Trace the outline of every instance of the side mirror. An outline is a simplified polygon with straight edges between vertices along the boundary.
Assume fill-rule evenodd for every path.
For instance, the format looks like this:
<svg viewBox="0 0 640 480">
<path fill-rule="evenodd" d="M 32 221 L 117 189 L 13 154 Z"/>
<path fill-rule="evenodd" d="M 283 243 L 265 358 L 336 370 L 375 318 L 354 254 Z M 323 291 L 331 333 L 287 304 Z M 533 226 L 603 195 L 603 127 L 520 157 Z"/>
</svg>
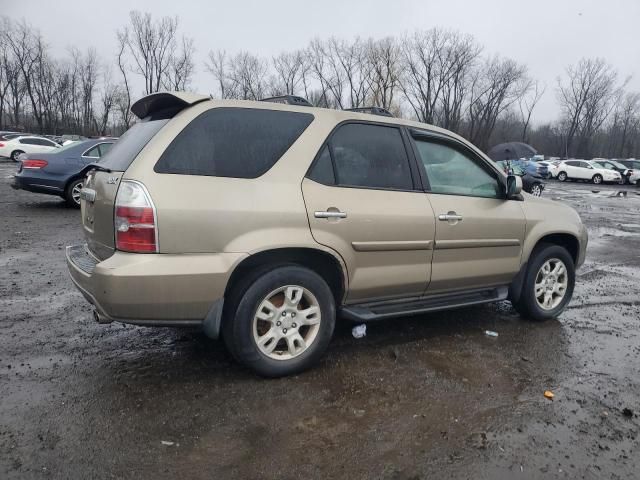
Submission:
<svg viewBox="0 0 640 480">
<path fill-rule="evenodd" d="M 512 198 L 520 194 L 522 190 L 522 177 L 513 175 L 508 175 L 507 180 L 507 198 Z"/>
</svg>

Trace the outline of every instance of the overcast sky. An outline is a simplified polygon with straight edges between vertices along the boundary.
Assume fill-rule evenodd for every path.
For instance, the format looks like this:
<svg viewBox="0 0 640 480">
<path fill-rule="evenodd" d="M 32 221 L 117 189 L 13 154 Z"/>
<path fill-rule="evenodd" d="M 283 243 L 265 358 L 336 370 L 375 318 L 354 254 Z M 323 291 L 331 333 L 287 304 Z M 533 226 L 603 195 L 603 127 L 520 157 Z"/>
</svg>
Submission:
<svg viewBox="0 0 640 480">
<path fill-rule="evenodd" d="M 555 96 L 558 75 L 562 74 L 566 66 L 584 57 L 603 57 L 618 69 L 621 78 L 633 76 L 628 87 L 640 91 L 640 0 L 396 0 L 243 0 L 239 1 L 151 0 L 131 1 L 115 0 L 0 0 L 0 13 L 16 19 L 24 18 L 40 30 L 55 54 L 64 54 L 68 46 L 95 47 L 102 58 L 114 58 L 116 47 L 115 30 L 128 22 L 128 12 L 133 9 L 151 12 L 154 16 L 179 15 L 181 31 L 194 38 L 197 51 L 197 71 L 193 88 L 206 94 L 214 88 L 212 78 L 204 71 L 203 62 L 208 50 L 224 49 L 232 53 L 243 50 L 266 56 L 304 46 L 314 37 L 326 38 L 333 35 L 345 38 L 397 36 L 419 29 L 446 27 L 472 34 L 485 48 L 486 53 L 508 56 L 528 66 L 530 74 L 547 85 L 547 91 L 533 115 L 535 123 L 554 119 L 558 113 Z"/>
</svg>

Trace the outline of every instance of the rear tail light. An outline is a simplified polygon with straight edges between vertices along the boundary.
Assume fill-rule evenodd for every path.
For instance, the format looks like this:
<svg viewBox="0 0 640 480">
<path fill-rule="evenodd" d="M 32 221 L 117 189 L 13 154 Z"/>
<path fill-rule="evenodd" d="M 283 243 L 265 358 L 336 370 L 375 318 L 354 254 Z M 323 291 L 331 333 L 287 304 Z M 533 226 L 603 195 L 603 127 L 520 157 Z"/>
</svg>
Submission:
<svg viewBox="0 0 640 480">
<path fill-rule="evenodd" d="M 22 161 L 22 164 L 23 168 L 28 169 L 39 169 L 47 166 L 48 164 L 49 163 L 45 160 L 35 159 L 27 159 Z"/>
<path fill-rule="evenodd" d="M 135 181 L 124 180 L 119 184 L 115 205 L 115 226 L 116 248 L 122 251 L 140 253 L 149 253 L 158 252 L 157 229 L 157 220 L 154 205 L 144 185 Z"/>
<path fill-rule="evenodd" d="M 6 145 L 4 143 L 0 142 L 0 147 L 4 147 Z"/>
</svg>

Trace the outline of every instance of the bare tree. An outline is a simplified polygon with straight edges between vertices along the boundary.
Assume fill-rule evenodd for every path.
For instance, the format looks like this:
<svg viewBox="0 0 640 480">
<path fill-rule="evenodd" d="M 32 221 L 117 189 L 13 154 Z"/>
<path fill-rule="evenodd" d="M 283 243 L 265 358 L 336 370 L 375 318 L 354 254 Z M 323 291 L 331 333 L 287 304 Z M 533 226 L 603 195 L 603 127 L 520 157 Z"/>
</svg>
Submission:
<svg viewBox="0 0 640 480">
<path fill-rule="evenodd" d="M 195 49 L 193 39 L 183 36 L 180 43 L 180 48 L 176 53 L 171 53 L 168 68 L 163 83 L 164 88 L 168 90 L 176 90 L 182 91 L 188 89 L 195 69 L 194 57 Z"/>
<path fill-rule="evenodd" d="M 509 59 L 502 59 L 495 56 L 488 59 L 474 72 L 471 85 L 468 110 L 467 131 L 468 138 L 482 150 L 487 150 L 489 141 L 498 117 L 523 95 L 526 90 L 526 68 Z"/>
<path fill-rule="evenodd" d="M 457 32 L 439 29 L 417 32 L 403 41 L 403 73 L 400 84 L 406 100 L 418 120 L 428 123 L 439 124 L 455 131 L 459 130 L 471 74 L 482 49 L 472 37 L 462 35 Z"/>
<path fill-rule="evenodd" d="M 116 89 L 115 102 L 119 115 L 121 124 L 124 129 L 128 129 L 133 121 L 133 116 L 130 110 L 131 104 L 131 91 L 130 82 L 128 76 L 128 66 L 126 60 L 127 36 L 125 32 L 118 32 L 117 35 L 118 44 L 117 63 L 118 68 L 123 78 L 123 82 L 121 86 Z"/>
<path fill-rule="evenodd" d="M 271 95 L 296 95 L 302 83 L 305 70 L 304 56 L 302 51 L 297 50 L 292 52 L 284 52 L 272 58 L 272 64 L 275 72 L 274 79 L 271 86 Z"/>
<path fill-rule="evenodd" d="M 232 57 L 228 57 L 224 52 L 211 52 L 209 54 L 209 62 L 206 66 L 207 70 L 214 75 L 218 83 L 221 97 L 233 99 L 258 100 L 266 96 L 268 63 L 264 60 L 247 52 L 241 52 Z"/>
<path fill-rule="evenodd" d="M 578 153 L 585 156 L 589 156 L 589 146 L 590 138 L 593 134 L 602 124 L 612 110 L 617 89 L 617 71 L 607 64 L 604 59 L 599 58 L 595 59 L 581 59 L 576 66 L 569 66 L 566 71 L 566 83 L 558 78 L 558 99 L 563 112 L 564 120 L 567 129 L 565 133 L 565 156 L 569 157 Z M 576 136 L 579 141 L 576 147 L 575 143 Z"/>
<path fill-rule="evenodd" d="M 538 81 L 529 80 L 524 89 L 525 91 L 519 100 L 518 103 L 520 114 L 520 118 L 522 125 L 522 131 L 521 138 L 522 142 L 529 143 L 527 136 L 527 131 L 530 124 L 533 111 L 541 98 L 545 94 L 546 86 L 540 86 Z"/>
<path fill-rule="evenodd" d="M 377 106 L 387 109 L 392 109 L 395 96 L 399 85 L 401 70 L 401 63 L 400 50 L 395 39 L 388 37 L 377 41 L 369 40 L 366 47 L 367 61 L 369 65 L 367 72 L 369 76 L 369 89 L 370 103 Z"/>
<path fill-rule="evenodd" d="M 0 129 L 5 125 L 5 105 L 11 82 L 11 77 L 13 74 L 12 70 L 8 67 L 10 59 L 7 47 L 4 39 L 0 37 Z"/>
<path fill-rule="evenodd" d="M 194 46 L 190 40 L 183 38 L 182 47 L 182 58 L 173 56 L 177 43 L 178 17 L 163 17 L 154 22 L 150 13 L 142 13 L 138 11 L 130 11 L 130 25 L 126 26 L 121 30 L 117 34 L 120 45 L 125 47 L 122 51 L 127 53 L 132 59 L 133 67 L 133 72 L 143 77 L 145 86 L 145 93 L 149 94 L 159 91 L 167 81 L 172 85 L 176 79 L 176 65 L 180 76 L 178 84 L 187 84 L 193 69 L 192 55 Z M 172 77 L 167 80 L 166 76 Z"/>
</svg>

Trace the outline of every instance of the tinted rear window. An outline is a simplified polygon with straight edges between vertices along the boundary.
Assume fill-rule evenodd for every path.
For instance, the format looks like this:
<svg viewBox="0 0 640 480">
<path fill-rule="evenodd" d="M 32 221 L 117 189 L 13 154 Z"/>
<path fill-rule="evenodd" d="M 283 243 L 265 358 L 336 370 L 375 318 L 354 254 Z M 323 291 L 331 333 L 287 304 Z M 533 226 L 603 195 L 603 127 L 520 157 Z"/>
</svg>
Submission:
<svg viewBox="0 0 640 480">
<path fill-rule="evenodd" d="M 313 120 L 312 114 L 284 111 L 222 107 L 206 111 L 192 121 L 174 140 L 165 151 L 153 169 L 159 173 L 246 178 L 256 178 L 269 170 L 300 136 Z"/>
<path fill-rule="evenodd" d="M 114 171 L 126 171 L 135 158 L 146 145 L 170 119 L 160 119 L 158 120 L 144 120 L 135 124 L 115 143 L 109 151 L 99 162 L 100 165 Z"/>
</svg>

